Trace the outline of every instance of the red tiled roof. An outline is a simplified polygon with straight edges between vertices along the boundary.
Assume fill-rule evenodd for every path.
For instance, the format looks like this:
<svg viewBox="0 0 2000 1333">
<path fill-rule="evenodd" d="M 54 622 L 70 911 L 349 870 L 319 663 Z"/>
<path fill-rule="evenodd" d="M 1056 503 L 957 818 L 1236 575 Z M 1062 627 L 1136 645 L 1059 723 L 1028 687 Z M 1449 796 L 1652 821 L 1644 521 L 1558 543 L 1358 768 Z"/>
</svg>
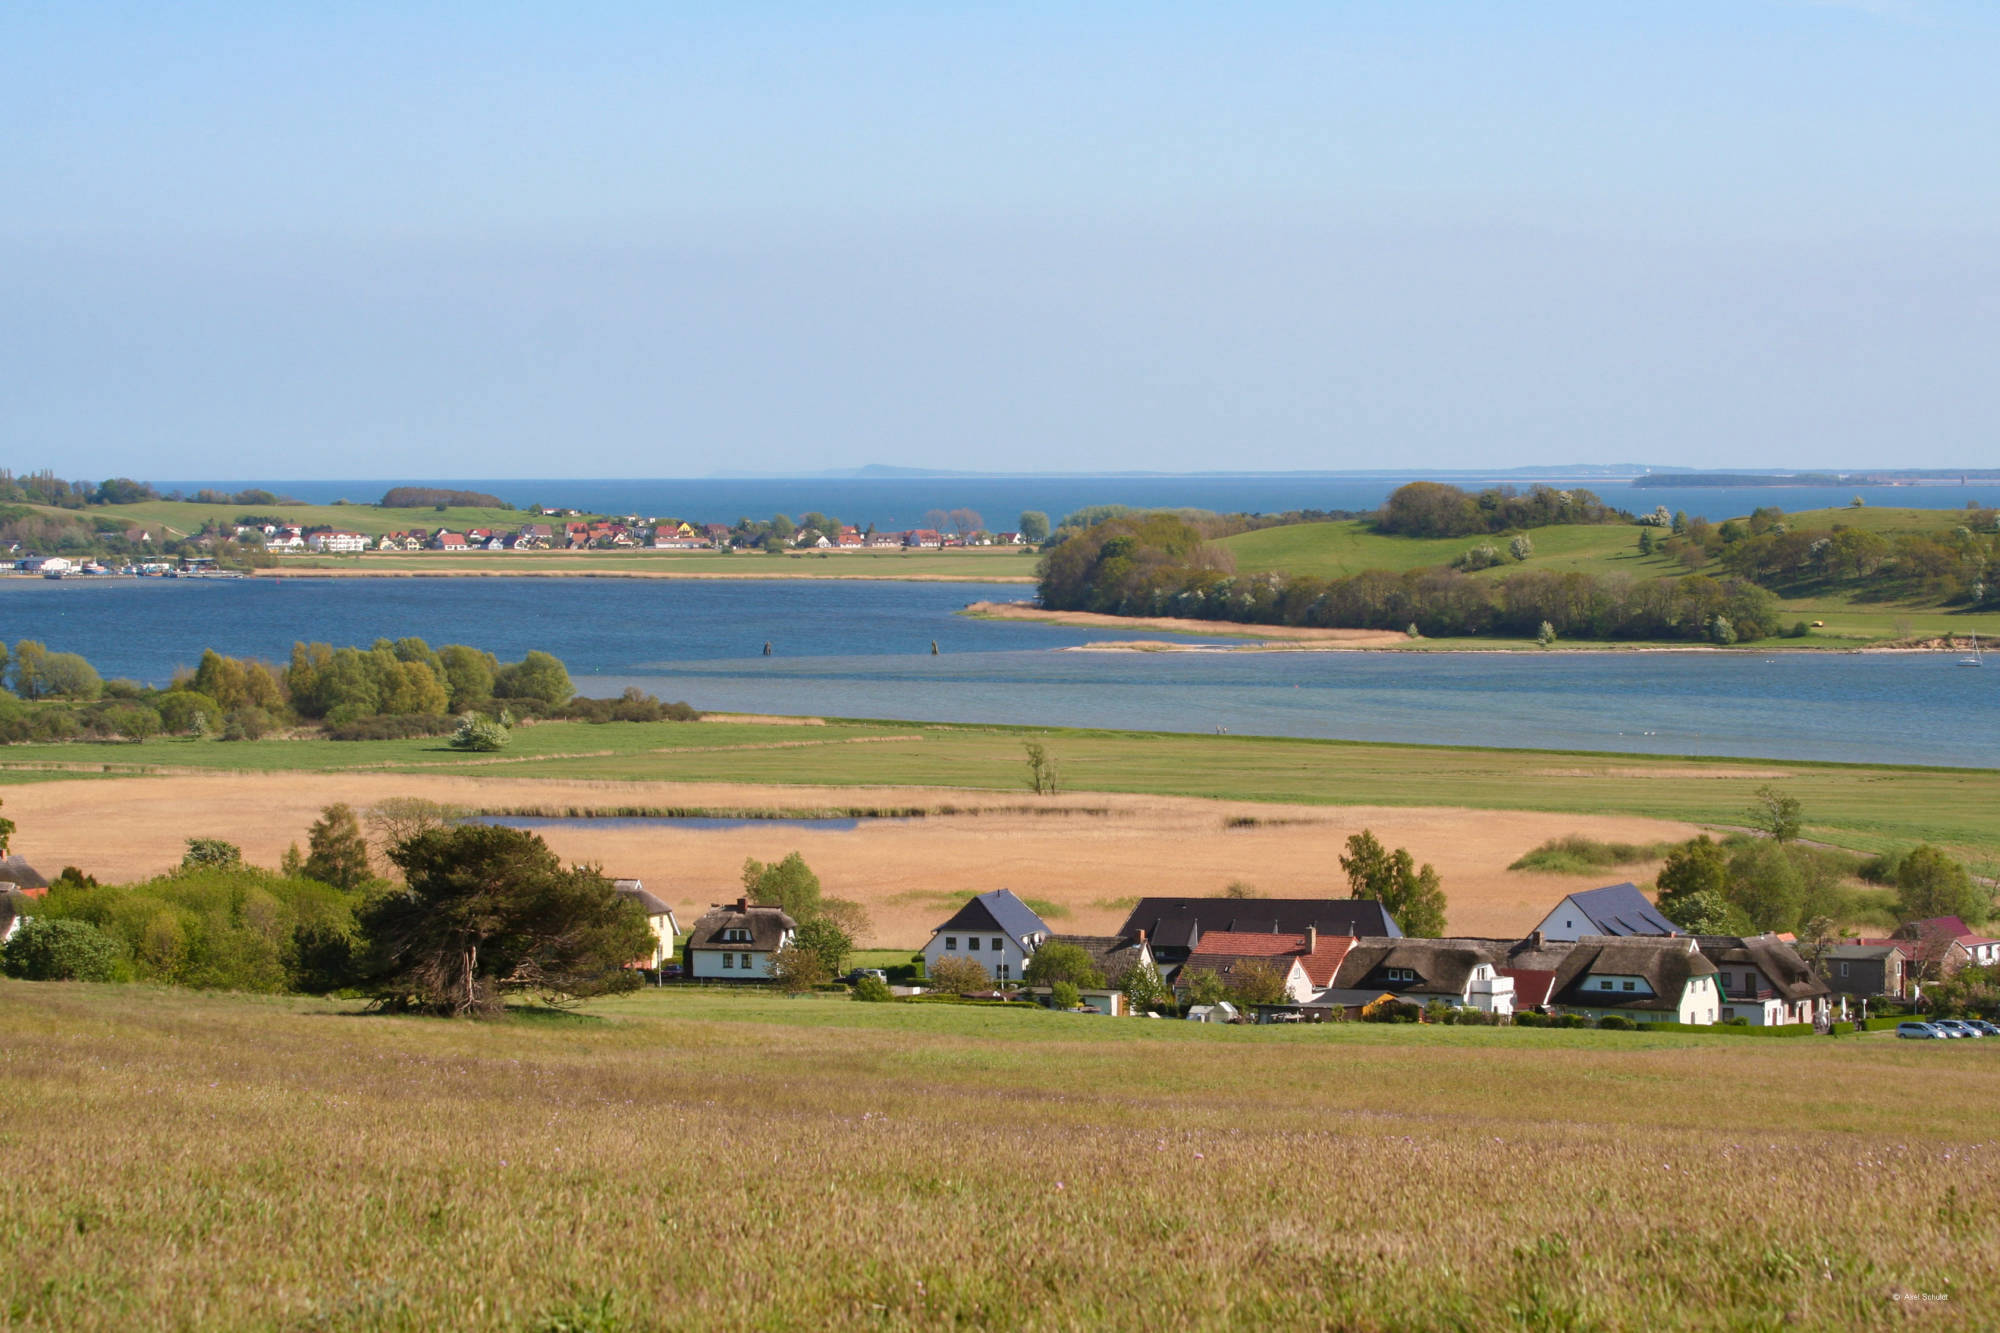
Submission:
<svg viewBox="0 0 2000 1333">
<path fill-rule="evenodd" d="M 1314 951 L 1303 956 L 1302 960 L 1308 979 L 1315 987 L 1323 989 L 1331 986 L 1341 963 L 1356 943 L 1355 937 L 1320 935 L 1317 939 Z"/>
<path fill-rule="evenodd" d="M 1497 968 L 1498 974 L 1513 979 L 1515 986 L 1515 997 L 1514 1004 L 1516 1011 L 1537 1008 L 1545 1005 L 1556 976 L 1556 970 Z"/>
<path fill-rule="evenodd" d="M 1205 954 L 1226 955 L 1239 957 L 1254 956 L 1266 957 L 1302 953 L 1305 940 L 1304 935 L 1287 933 L 1215 931 L 1204 933 L 1189 957 L 1190 963 Z"/>
</svg>

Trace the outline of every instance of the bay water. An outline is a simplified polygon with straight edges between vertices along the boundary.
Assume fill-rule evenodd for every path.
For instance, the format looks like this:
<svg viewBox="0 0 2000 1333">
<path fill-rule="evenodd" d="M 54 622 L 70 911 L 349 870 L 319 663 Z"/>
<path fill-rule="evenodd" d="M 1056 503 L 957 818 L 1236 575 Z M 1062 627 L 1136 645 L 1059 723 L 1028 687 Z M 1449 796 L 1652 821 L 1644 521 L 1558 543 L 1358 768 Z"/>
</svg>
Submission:
<svg viewBox="0 0 2000 1333">
<path fill-rule="evenodd" d="M 955 614 L 970 601 L 1025 599 L 1027 586 L 897 582 L 515 578 L 53 581 L 0 579 L 0 636 L 82 653 L 106 675 L 163 684 L 207 649 L 283 661 L 295 639 L 359 645 L 405 635 L 480 645 L 507 659 L 539 647 L 563 657 L 584 693 L 610 695 L 631 684 L 709 710 L 1609 751 L 1995 767 L 2000 761 L 2000 670 L 1959 668 L 1955 654 L 1696 652 L 1403 653 L 1383 652 L 1156 653 L 1061 651 L 1109 641 L 1176 636 L 973 619 Z"/>
</svg>

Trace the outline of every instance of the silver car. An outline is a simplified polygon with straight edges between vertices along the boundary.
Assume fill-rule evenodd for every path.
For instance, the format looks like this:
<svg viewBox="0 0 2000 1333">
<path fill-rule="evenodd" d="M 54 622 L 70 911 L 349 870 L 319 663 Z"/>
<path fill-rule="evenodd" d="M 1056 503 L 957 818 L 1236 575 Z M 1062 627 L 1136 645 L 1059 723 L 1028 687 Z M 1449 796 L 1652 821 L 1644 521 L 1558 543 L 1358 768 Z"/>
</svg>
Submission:
<svg viewBox="0 0 2000 1333">
<path fill-rule="evenodd" d="M 1946 1039 L 1950 1035 L 1931 1023 L 1919 1021 L 1906 1021 L 1898 1024 L 1896 1034 L 1899 1039 Z"/>
<path fill-rule="evenodd" d="M 1962 1038 L 1980 1038 L 1986 1035 L 1983 1031 L 1964 1021 L 1955 1019 L 1932 1020 L 1934 1025 L 1945 1029 L 1949 1035 Z"/>
</svg>

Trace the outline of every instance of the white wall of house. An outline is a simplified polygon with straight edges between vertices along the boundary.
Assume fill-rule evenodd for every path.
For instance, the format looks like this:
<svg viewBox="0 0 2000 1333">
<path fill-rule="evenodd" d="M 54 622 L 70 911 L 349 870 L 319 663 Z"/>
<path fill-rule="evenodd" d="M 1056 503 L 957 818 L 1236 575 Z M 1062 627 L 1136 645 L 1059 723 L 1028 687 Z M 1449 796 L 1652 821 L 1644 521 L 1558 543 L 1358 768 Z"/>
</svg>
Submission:
<svg viewBox="0 0 2000 1333">
<path fill-rule="evenodd" d="M 1597 934 L 1598 930 L 1571 897 L 1565 897 L 1536 928 L 1545 940 L 1561 942 L 1573 942 L 1587 935 Z"/>
<path fill-rule="evenodd" d="M 649 965 L 654 968 L 673 958 L 676 952 L 677 934 L 675 930 L 675 918 L 669 914 L 647 916 L 648 924 L 657 942 Z"/>
<path fill-rule="evenodd" d="M 943 957 L 969 958 L 977 962 L 997 980 L 1019 980 L 1033 952 L 1003 932 L 938 931 L 923 950 L 927 972 Z"/>
<path fill-rule="evenodd" d="M 768 980 L 770 953 L 745 946 L 735 948 L 703 947 L 689 950 L 692 977 L 699 979 L 734 980 Z"/>
<path fill-rule="evenodd" d="M 1514 979 L 1499 974 L 1496 968 L 1487 964 L 1480 964 L 1474 968 L 1468 980 L 1464 1003 L 1485 1012 L 1510 1016 L 1515 1010 Z"/>
</svg>

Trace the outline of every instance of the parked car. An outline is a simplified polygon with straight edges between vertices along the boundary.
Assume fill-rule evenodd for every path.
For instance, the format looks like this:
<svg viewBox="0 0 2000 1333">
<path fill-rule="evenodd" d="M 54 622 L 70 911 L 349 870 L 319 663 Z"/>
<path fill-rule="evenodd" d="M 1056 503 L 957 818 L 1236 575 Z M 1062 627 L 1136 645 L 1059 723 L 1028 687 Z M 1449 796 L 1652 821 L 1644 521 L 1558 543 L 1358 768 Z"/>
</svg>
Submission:
<svg viewBox="0 0 2000 1333">
<path fill-rule="evenodd" d="M 1929 1022 L 1917 1021 L 1906 1021 L 1899 1024 L 1896 1030 L 1897 1037 L 1907 1039 L 1947 1039 L 1949 1034 Z"/>
<path fill-rule="evenodd" d="M 684 974 L 683 964 L 670 962 L 662 965 L 660 969 L 660 974 L 663 979 L 680 979 Z"/>
<path fill-rule="evenodd" d="M 852 970 L 842 979 L 850 983 L 857 983 L 864 978 L 871 977 L 887 982 L 887 974 L 885 970 L 874 968 L 858 968 L 850 969 Z"/>
<path fill-rule="evenodd" d="M 1934 1026 L 1942 1027 L 1951 1036 L 1963 1038 L 1981 1038 L 1987 1034 L 1965 1021 L 1954 1019 L 1932 1020 Z"/>
<path fill-rule="evenodd" d="M 1977 1019 L 1968 1019 L 1963 1021 L 1987 1036 L 2000 1036 L 2000 1026 L 1989 1021 Z"/>
</svg>

